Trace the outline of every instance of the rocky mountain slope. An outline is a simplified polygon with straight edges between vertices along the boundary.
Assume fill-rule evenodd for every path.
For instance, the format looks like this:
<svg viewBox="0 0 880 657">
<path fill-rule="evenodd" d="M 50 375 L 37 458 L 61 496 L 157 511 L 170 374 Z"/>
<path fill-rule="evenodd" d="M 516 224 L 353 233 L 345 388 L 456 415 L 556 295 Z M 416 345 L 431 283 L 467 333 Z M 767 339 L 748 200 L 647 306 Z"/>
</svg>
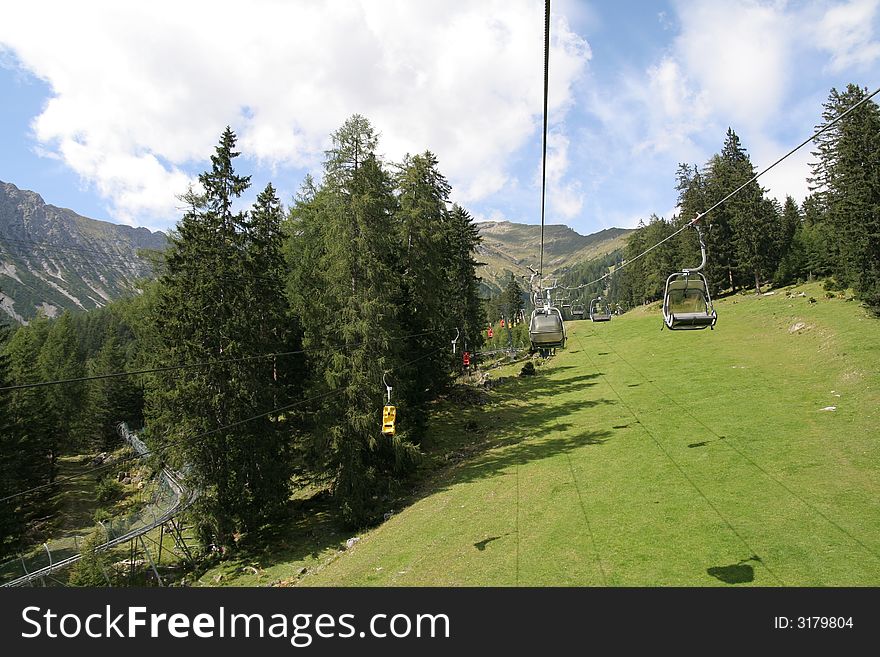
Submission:
<svg viewBox="0 0 880 657">
<path fill-rule="evenodd" d="M 86 310 L 102 306 L 111 300 L 136 291 L 138 280 L 151 275 L 150 263 L 138 255 L 138 251 L 164 249 L 167 243 L 166 234 L 86 218 L 70 210 L 49 205 L 35 192 L 19 189 L 15 185 L 0 181 L 0 308 L 10 317 L 19 322 L 26 322 L 41 312 L 52 317 L 65 309 Z"/>
<path fill-rule="evenodd" d="M 527 267 L 538 268 L 540 259 L 540 225 L 527 225 L 508 222 L 482 222 L 477 224 L 483 241 L 478 256 L 479 261 L 486 264 L 479 270 L 484 289 L 489 292 L 497 292 L 504 285 L 511 271 L 517 276 L 529 275 Z M 574 264 L 604 256 L 624 247 L 627 236 L 633 231 L 628 229 L 609 228 L 584 237 L 565 225 L 549 225 L 544 228 L 544 272 L 549 275 L 561 273 Z"/>
<path fill-rule="evenodd" d="M 86 218 L 70 210 L 46 204 L 38 194 L 0 181 L 0 308 L 15 321 L 26 322 L 41 312 L 51 317 L 66 309 L 85 310 L 103 306 L 110 300 L 136 292 L 138 280 L 152 275 L 149 261 L 142 256 L 144 251 L 165 249 L 167 242 L 166 234 Z M 511 271 L 518 276 L 528 276 L 528 266 L 539 267 L 540 226 L 500 222 L 477 223 L 483 241 L 476 259 L 485 264 L 479 270 L 484 295 L 501 291 Z M 560 273 L 574 264 L 603 256 L 623 247 L 630 230 L 613 227 L 584 237 L 565 225 L 545 226 L 544 270 L 548 275 Z"/>
</svg>

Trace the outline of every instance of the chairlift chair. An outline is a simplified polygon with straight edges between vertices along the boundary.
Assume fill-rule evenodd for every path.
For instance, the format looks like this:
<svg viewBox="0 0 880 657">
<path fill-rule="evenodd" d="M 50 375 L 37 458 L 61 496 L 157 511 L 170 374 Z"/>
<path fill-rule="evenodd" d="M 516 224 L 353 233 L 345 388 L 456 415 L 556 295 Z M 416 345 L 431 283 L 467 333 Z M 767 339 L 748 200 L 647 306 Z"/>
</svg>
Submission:
<svg viewBox="0 0 880 657">
<path fill-rule="evenodd" d="M 392 436 L 395 435 L 396 407 L 392 405 L 387 405 L 383 407 L 383 412 L 382 435 Z"/>
<path fill-rule="evenodd" d="M 582 320 L 585 314 L 585 310 L 583 304 L 574 304 L 571 308 L 571 314 L 574 319 Z"/>
<path fill-rule="evenodd" d="M 591 301 L 590 308 L 590 319 L 594 322 L 600 322 L 609 321 L 613 318 L 608 304 L 599 296 Z"/>
<path fill-rule="evenodd" d="M 529 325 L 529 337 L 532 350 L 534 351 L 559 347 L 564 347 L 566 339 L 566 333 L 562 315 L 559 309 L 553 306 L 549 306 L 541 309 L 535 309 L 531 315 Z"/>
<path fill-rule="evenodd" d="M 717 321 L 717 315 L 714 309 L 707 280 L 700 270 L 704 268 L 707 259 L 705 244 L 698 226 L 693 224 L 698 234 L 701 249 L 702 261 L 698 268 L 684 269 L 669 276 L 666 283 L 662 311 L 665 326 L 672 330 L 701 330 L 707 328 L 713 329 Z"/>
<path fill-rule="evenodd" d="M 395 436 L 396 408 L 391 402 L 391 395 L 392 387 L 387 382 L 386 378 L 387 372 L 383 373 L 383 385 L 385 386 L 387 395 L 387 401 L 383 409 L 382 428 L 381 433 L 386 436 Z"/>
</svg>

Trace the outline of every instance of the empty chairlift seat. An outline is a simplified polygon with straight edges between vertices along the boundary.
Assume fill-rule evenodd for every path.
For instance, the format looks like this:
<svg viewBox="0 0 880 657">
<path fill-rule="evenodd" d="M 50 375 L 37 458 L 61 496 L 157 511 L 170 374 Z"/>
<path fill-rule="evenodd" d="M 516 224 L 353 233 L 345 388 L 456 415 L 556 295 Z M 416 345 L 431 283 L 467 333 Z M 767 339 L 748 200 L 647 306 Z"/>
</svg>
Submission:
<svg viewBox="0 0 880 657">
<path fill-rule="evenodd" d="M 533 350 L 564 347 L 566 338 L 564 323 L 559 309 L 553 306 L 534 310 L 531 316 L 529 326 L 529 338 Z"/>
<path fill-rule="evenodd" d="M 662 309 L 665 326 L 672 330 L 698 330 L 708 328 L 713 329 L 717 319 L 706 278 L 700 271 L 707 265 L 707 249 L 697 222 L 701 215 L 688 224 L 695 229 L 698 236 L 701 254 L 701 263 L 697 268 L 684 269 L 669 276 L 666 283 Z"/>
<path fill-rule="evenodd" d="M 670 276 L 667 280 L 663 305 L 664 324 L 670 329 L 674 330 L 685 329 L 695 330 L 709 328 L 713 328 L 717 320 L 717 315 L 713 306 L 706 279 L 702 274 L 695 272 L 679 272 Z"/>
<path fill-rule="evenodd" d="M 610 308 L 607 303 L 603 301 L 602 297 L 597 298 L 592 300 L 590 307 L 590 319 L 594 322 L 610 321 L 612 317 Z"/>
</svg>

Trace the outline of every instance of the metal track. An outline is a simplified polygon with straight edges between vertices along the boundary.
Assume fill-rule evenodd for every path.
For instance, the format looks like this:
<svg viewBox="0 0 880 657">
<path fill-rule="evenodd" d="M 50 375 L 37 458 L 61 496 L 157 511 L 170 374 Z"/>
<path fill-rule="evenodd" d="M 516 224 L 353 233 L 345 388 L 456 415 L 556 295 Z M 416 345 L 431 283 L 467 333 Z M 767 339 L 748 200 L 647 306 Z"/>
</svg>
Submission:
<svg viewBox="0 0 880 657">
<path fill-rule="evenodd" d="M 161 526 L 183 511 L 193 503 L 197 496 L 194 492 L 186 488 L 181 482 L 181 475 L 166 467 L 161 471 L 160 478 L 173 492 L 175 497 L 174 504 L 161 514 L 154 517 L 153 521 L 95 547 L 95 551 L 104 551 L 137 538 Z M 70 565 L 81 559 L 82 554 L 78 553 L 2 584 L 1 587 L 18 587 L 28 585 Z M 127 425 L 121 424 L 119 428 L 120 435 L 140 454 L 145 454 L 149 451 L 145 444 L 133 433 L 129 431 Z"/>
</svg>

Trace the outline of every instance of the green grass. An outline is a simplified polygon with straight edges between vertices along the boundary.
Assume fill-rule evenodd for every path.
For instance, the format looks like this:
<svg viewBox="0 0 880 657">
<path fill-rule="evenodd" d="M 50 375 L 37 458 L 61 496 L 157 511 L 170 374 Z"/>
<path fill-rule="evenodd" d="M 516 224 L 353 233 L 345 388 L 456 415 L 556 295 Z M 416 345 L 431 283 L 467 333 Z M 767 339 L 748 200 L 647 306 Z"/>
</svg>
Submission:
<svg viewBox="0 0 880 657">
<path fill-rule="evenodd" d="M 365 533 L 351 550 L 339 550 L 343 534 L 296 548 L 290 563 L 272 558 L 272 572 L 297 571 L 311 558 L 307 572 L 291 581 L 303 585 L 607 585 L 620 586 L 807 585 L 880 585 L 880 415 L 880 350 L 877 340 L 878 323 L 854 302 L 826 298 L 819 284 L 799 287 L 807 297 L 786 298 L 784 289 L 771 296 L 733 296 L 718 302 L 719 321 L 715 331 L 661 332 L 658 308 L 639 309 L 605 324 L 569 322 L 569 347 L 538 369 L 538 377 L 512 378 L 491 392 L 489 404 L 465 406 L 439 403 L 427 444 L 426 477 L 409 504 L 380 526 Z M 309 531 L 307 524 L 290 528 L 290 536 Z"/>
</svg>

